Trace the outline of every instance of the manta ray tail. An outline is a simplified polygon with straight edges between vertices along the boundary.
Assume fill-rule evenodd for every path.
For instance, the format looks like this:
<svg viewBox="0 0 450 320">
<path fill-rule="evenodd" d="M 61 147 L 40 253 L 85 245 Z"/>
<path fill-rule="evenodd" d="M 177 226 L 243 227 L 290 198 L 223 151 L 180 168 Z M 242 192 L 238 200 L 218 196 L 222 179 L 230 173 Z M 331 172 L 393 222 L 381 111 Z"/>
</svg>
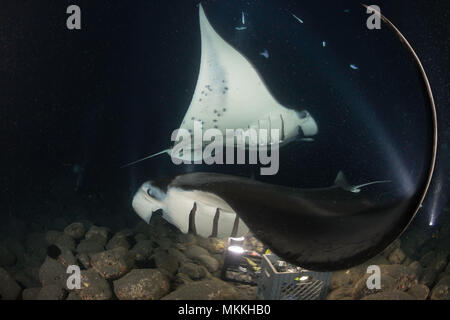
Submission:
<svg viewBox="0 0 450 320">
<path fill-rule="evenodd" d="M 135 161 L 124 165 L 119 168 L 123 168 L 128 167 L 146 160 L 160 155 L 165 153 L 169 153 L 171 150 L 172 149 L 167 149 L 162 151 L 161 151 L 157 153 L 153 154 L 141 159 Z"/>
</svg>

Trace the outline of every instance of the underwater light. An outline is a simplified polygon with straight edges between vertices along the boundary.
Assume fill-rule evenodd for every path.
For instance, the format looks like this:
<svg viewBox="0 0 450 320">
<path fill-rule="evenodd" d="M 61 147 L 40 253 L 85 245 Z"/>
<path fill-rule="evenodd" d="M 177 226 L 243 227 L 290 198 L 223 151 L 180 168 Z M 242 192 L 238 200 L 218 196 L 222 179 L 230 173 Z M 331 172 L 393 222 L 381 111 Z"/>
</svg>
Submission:
<svg viewBox="0 0 450 320">
<path fill-rule="evenodd" d="M 228 251 L 229 251 L 236 254 L 243 254 L 245 250 L 243 250 L 245 249 L 239 246 L 230 246 L 229 248 L 228 246 Z"/>
<path fill-rule="evenodd" d="M 307 281 L 309 278 L 309 276 L 303 276 L 299 278 L 299 281 Z"/>
</svg>

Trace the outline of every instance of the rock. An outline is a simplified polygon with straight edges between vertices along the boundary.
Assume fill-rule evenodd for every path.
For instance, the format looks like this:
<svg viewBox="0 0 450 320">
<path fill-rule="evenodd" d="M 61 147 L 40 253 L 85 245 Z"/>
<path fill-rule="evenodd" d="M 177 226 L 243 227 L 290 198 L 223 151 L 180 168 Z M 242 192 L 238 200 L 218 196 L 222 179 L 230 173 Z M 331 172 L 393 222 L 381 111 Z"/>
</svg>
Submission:
<svg viewBox="0 0 450 320">
<path fill-rule="evenodd" d="M 45 240 L 48 246 L 49 245 L 55 244 L 55 243 L 60 236 L 61 236 L 62 232 L 54 230 L 50 230 L 45 233 Z"/>
<path fill-rule="evenodd" d="M 82 300 L 80 296 L 74 291 L 73 291 L 69 293 L 66 299 L 67 300 Z"/>
<path fill-rule="evenodd" d="M 175 248 L 169 248 L 168 251 L 168 253 L 176 259 L 180 264 L 189 260 L 181 251 Z"/>
<path fill-rule="evenodd" d="M 175 290 L 180 287 L 186 284 L 193 282 L 193 280 L 187 275 L 183 273 L 179 272 L 178 272 L 175 277 L 173 283 L 173 289 Z"/>
<path fill-rule="evenodd" d="M 67 268 L 70 265 L 75 265 L 77 264 L 77 260 L 73 254 L 71 250 L 63 247 L 61 250 L 61 254 L 59 256 L 57 260 L 65 267 Z"/>
<path fill-rule="evenodd" d="M 397 290 L 392 290 L 394 291 L 381 292 L 364 297 L 362 300 L 416 300 L 414 297 L 404 292 Z"/>
<path fill-rule="evenodd" d="M 47 257 L 45 261 L 42 265 L 39 270 L 39 278 L 41 283 L 44 288 L 51 285 L 56 285 L 62 287 L 66 285 L 67 278 L 68 276 L 66 272 L 66 268 L 58 261 L 51 258 Z"/>
<path fill-rule="evenodd" d="M 126 239 L 130 236 L 123 233 L 116 233 L 109 241 L 106 246 L 106 249 L 109 250 L 119 247 L 123 247 L 128 250 L 129 248 L 130 250 L 130 244 L 128 240 Z"/>
<path fill-rule="evenodd" d="M 134 247 L 130 250 L 130 253 L 133 257 L 137 264 L 142 263 L 143 263 L 148 259 L 149 259 L 153 251 L 153 241 L 149 240 L 144 240 L 137 242 Z"/>
<path fill-rule="evenodd" d="M 408 265 L 415 273 L 419 279 L 420 279 L 423 273 L 423 268 L 418 261 L 413 261 Z"/>
<path fill-rule="evenodd" d="M 400 264 L 406 259 L 406 255 L 404 253 L 401 248 L 397 248 L 392 251 L 393 252 L 389 255 L 388 260 L 389 262 L 393 264 Z"/>
<path fill-rule="evenodd" d="M 218 271 L 220 266 L 218 261 L 214 258 L 208 255 L 202 255 L 197 257 L 196 257 L 195 261 L 197 261 L 201 264 L 206 267 L 208 271 L 212 273 Z"/>
<path fill-rule="evenodd" d="M 197 265 L 197 264 L 186 262 L 187 263 L 183 263 L 179 269 L 179 272 L 188 276 L 190 279 L 195 280 L 200 280 L 206 277 L 207 273 L 205 269 L 205 267 Z"/>
<path fill-rule="evenodd" d="M 422 266 L 426 268 L 427 267 L 432 263 L 435 257 L 435 253 L 432 251 L 431 251 L 424 255 L 423 255 L 419 261 Z"/>
<path fill-rule="evenodd" d="M 206 238 L 199 236 L 197 236 L 197 245 L 204 248 L 205 249 L 209 252 L 213 254 L 220 254 L 224 252 L 227 246 L 226 242 L 217 238 Z"/>
<path fill-rule="evenodd" d="M 446 267 L 445 271 L 444 272 L 448 274 L 450 274 L 450 262 L 449 262 Z"/>
<path fill-rule="evenodd" d="M 34 278 L 28 275 L 24 270 L 20 270 L 20 271 L 13 274 L 13 277 L 17 283 L 21 286 L 25 288 L 29 288 L 38 287 L 40 286 L 40 282 Z"/>
<path fill-rule="evenodd" d="M 76 249 L 76 251 L 80 254 L 84 253 L 85 254 L 91 254 L 100 252 L 104 251 L 104 246 L 94 240 L 82 240 L 78 245 Z"/>
<path fill-rule="evenodd" d="M 386 291 L 390 291 L 396 288 L 396 280 L 388 275 L 381 275 L 381 289 L 369 289 L 367 285 L 367 280 L 371 275 L 367 274 L 359 280 L 356 284 L 352 291 L 352 298 L 356 300 L 362 299 L 367 296 Z"/>
<path fill-rule="evenodd" d="M 110 232 L 108 228 L 102 227 L 92 226 L 86 234 L 85 237 L 86 240 L 92 240 L 96 242 L 101 246 L 105 246 L 108 240 Z"/>
<path fill-rule="evenodd" d="M 176 241 L 178 243 L 184 244 L 187 246 L 195 245 L 197 240 L 196 236 L 190 233 L 186 234 L 181 233 L 181 234 L 178 235 Z"/>
<path fill-rule="evenodd" d="M 133 232 L 136 234 L 142 233 L 143 234 L 147 234 L 149 229 L 149 225 L 148 224 L 141 220 L 140 220 L 133 229 Z"/>
<path fill-rule="evenodd" d="M 399 239 L 397 239 L 389 245 L 382 253 L 382 257 L 383 256 L 386 258 L 388 258 L 392 252 L 396 249 L 401 247 L 401 240 Z"/>
<path fill-rule="evenodd" d="M 139 233 L 134 236 L 134 238 L 136 243 L 139 243 L 141 241 L 147 240 L 149 239 L 147 235 L 144 233 Z"/>
<path fill-rule="evenodd" d="M 83 223 L 79 222 L 76 222 L 71 224 L 64 229 L 64 233 L 69 236 L 75 240 L 79 240 L 83 238 L 84 237 L 86 233 L 86 229 Z"/>
<path fill-rule="evenodd" d="M 447 265 L 447 262 L 448 252 L 443 250 L 438 250 L 440 251 L 437 251 L 429 266 L 429 267 L 434 269 L 437 273 L 444 271 Z"/>
<path fill-rule="evenodd" d="M 381 273 L 381 277 L 388 275 L 395 279 L 396 283 L 395 288 L 402 291 L 405 291 L 419 283 L 419 276 L 414 269 L 407 266 L 401 265 L 380 265 Z"/>
<path fill-rule="evenodd" d="M 352 300 L 352 294 L 353 288 L 349 287 L 341 287 L 332 291 L 327 295 L 326 299 L 329 300 Z"/>
<path fill-rule="evenodd" d="M 41 290 L 41 288 L 40 287 L 36 287 L 34 288 L 28 288 L 23 290 L 22 295 L 22 299 L 25 300 L 37 300 L 39 293 Z"/>
<path fill-rule="evenodd" d="M 360 269 L 356 268 L 352 268 L 350 269 L 337 271 L 332 273 L 330 281 L 330 285 L 329 289 L 334 290 L 343 287 L 348 287 L 352 286 L 362 277 L 364 273 L 362 273 Z"/>
<path fill-rule="evenodd" d="M 406 293 L 414 297 L 418 300 L 426 300 L 429 295 L 430 291 L 428 287 L 422 284 L 418 284 L 414 286 L 406 291 Z"/>
<path fill-rule="evenodd" d="M 257 286 L 246 285 L 240 284 L 235 284 L 234 286 L 239 294 L 239 300 L 259 300 L 257 290 L 258 292 L 258 290 Z"/>
<path fill-rule="evenodd" d="M 78 261 L 81 267 L 85 269 L 89 269 L 90 267 L 90 258 L 88 254 L 83 253 L 76 255 L 76 258 Z"/>
<path fill-rule="evenodd" d="M 192 282 L 179 287 L 179 288 L 166 296 L 161 300 L 235 300 L 240 298 L 239 294 L 235 288 L 227 283 L 219 279 L 215 278 L 214 279 L 210 279 Z"/>
<path fill-rule="evenodd" d="M 13 266 L 16 262 L 17 261 L 16 257 L 7 247 L 2 244 L 0 244 L 0 267 L 8 267 Z"/>
<path fill-rule="evenodd" d="M 20 295 L 22 290 L 21 288 L 13 278 L 7 271 L 0 267 L 0 300 L 16 300 Z"/>
<path fill-rule="evenodd" d="M 66 234 L 65 233 L 61 233 L 61 234 L 57 239 L 54 244 L 58 246 L 61 250 L 66 249 L 73 251 L 74 251 L 76 247 L 76 243 L 74 239 Z"/>
<path fill-rule="evenodd" d="M 425 268 L 423 272 L 422 276 L 420 280 L 420 283 L 426 285 L 426 286 L 432 288 L 435 283 L 437 279 L 438 275 L 438 274 L 434 268 Z"/>
<path fill-rule="evenodd" d="M 159 238 L 161 239 L 156 239 L 155 241 L 157 244 L 159 249 L 160 248 L 166 250 L 167 250 L 172 247 L 173 243 L 171 239 L 167 238 Z"/>
<path fill-rule="evenodd" d="M 187 248 L 184 252 L 185 255 L 189 258 L 200 263 L 205 266 L 208 270 L 210 272 L 214 272 L 218 270 L 219 266 L 219 265 L 218 261 L 210 256 L 208 251 L 205 249 L 201 247 L 196 245 L 194 245 L 187 247 Z"/>
<path fill-rule="evenodd" d="M 134 269 L 121 279 L 114 281 L 114 291 L 119 300 L 157 300 L 166 295 L 169 291 L 170 284 L 167 278 L 157 269 Z"/>
<path fill-rule="evenodd" d="M 114 249 L 94 254 L 91 255 L 91 265 L 95 271 L 97 271 L 100 275 L 106 279 L 115 279 L 119 278 L 130 271 L 133 266 L 134 261 L 128 250 L 122 247 L 119 247 Z"/>
<path fill-rule="evenodd" d="M 436 285 L 433 289 L 431 293 L 431 300 L 450 300 L 450 275 L 443 277 Z"/>
<path fill-rule="evenodd" d="M 157 248 L 159 249 L 155 250 L 155 254 L 151 257 L 154 262 L 156 267 L 160 269 L 166 276 L 170 278 L 177 273 L 179 267 L 179 263 L 177 259 L 173 256 L 168 253 L 168 251 L 161 249 Z"/>
<path fill-rule="evenodd" d="M 76 291 L 81 300 L 108 300 L 112 298 L 112 291 L 109 283 L 96 272 L 91 269 L 90 270 L 82 271 L 81 274 L 81 289 Z"/>
<path fill-rule="evenodd" d="M 37 300 L 63 300 L 66 296 L 66 291 L 61 286 L 53 284 L 47 286 L 45 286 L 41 288 L 37 297 Z"/>
</svg>

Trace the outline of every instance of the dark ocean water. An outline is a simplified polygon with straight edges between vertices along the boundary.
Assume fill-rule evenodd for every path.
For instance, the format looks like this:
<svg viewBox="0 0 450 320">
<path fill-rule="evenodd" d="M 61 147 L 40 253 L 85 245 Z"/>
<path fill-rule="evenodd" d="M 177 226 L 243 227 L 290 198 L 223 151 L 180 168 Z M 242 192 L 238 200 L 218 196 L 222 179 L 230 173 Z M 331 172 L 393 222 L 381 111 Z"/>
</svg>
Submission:
<svg viewBox="0 0 450 320">
<path fill-rule="evenodd" d="M 166 154 L 128 169 L 118 169 L 121 165 L 168 147 L 170 134 L 178 127 L 191 100 L 197 77 L 200 59 L 200 37 L 197 8 L 193 1 L 133 1 L 132 5 L 125 2 L 95 1 L 78 1 L 82 11 L 82 31 L 69 31 L 65 27 L 67 0 L 51 4 L 9 1 L 0 3 L 0 81 L 2 166 L 1 171 L 1 214 L 11 216 L 45 215 L 54 199 L 73 191 L 78 180 L 71 168 L 76 164 L 85 168 L 79 197 L 100 195 L 99 213 L 105 207 L 118 216 L 130 205 L 131 197 L 143 181 L 193 171 L 210 171 L 230 173 L 249 177 L 256 169 L 246 166 L 219 167 L 193 166 L 174 166 Z M 320 132 L 313 143 L 295 142 L 282 149 L 279 175 L 256 178 L 267 182 L 305 188 L 330 186 L 339 170 L 344 171 L 350 181 L 356 185 L 375 180 L 389 180 L 401 197 L 407 196 L 416 201 L 429 171 L 432 142 L 432 122 L 430 108 L 422 81 L 408 52 L 389 27 L 370 32 L 365 26 L 367 15 L 357 2 L 345 1 L 300 3 L 295 1 L 208 1 L 203 5 L 209 19 L 219 33 L 254 64 L 275 96 L 282 104 L 299 110 L 307 109 L 318 122 Z M 432 218 L 436 225 L 447 202 L 448 184 L 448 122 L 448 36 L 438 22 L 449 14 L 443 1 L 441 10 L 421 0 L 412 5 L 408 1 L 380 2 L 382 12 L 402 30 L 422 58 L 435 94 L 440 124 L 439 159 L 434 181 L 420 216 L 425 227 Z M 241 12 L 245 10 L 248 29 L 243 31 L 234 30 L 240 22 Z M 258 53 L 267 48 L 271 58 L 266 59 Z M 297 14 L 305 23 L 299 24 L 290 14 Z"/>
</svg>

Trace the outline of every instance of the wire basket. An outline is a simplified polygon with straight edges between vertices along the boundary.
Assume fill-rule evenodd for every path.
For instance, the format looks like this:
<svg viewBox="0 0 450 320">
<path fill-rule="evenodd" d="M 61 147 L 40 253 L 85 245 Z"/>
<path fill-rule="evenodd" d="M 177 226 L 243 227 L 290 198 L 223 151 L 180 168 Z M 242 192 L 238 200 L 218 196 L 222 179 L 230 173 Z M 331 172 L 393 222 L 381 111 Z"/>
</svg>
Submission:
<svg viewBox="0 0 450 320">
<path fill-rule="evenodd" d="M 315 272 L 293 266 L 293 270 L 284 272 L 276 271 L 275 264 L 280 262 L 280 259 L 274 254 L 263 255 L 261 267 L 261 272 L 258 283 L 258 295 L 259 299 L 268 300 L 316 300 L 325 299 L 327 293 L 331 275 L 331 272 Z"/>
</svg>

